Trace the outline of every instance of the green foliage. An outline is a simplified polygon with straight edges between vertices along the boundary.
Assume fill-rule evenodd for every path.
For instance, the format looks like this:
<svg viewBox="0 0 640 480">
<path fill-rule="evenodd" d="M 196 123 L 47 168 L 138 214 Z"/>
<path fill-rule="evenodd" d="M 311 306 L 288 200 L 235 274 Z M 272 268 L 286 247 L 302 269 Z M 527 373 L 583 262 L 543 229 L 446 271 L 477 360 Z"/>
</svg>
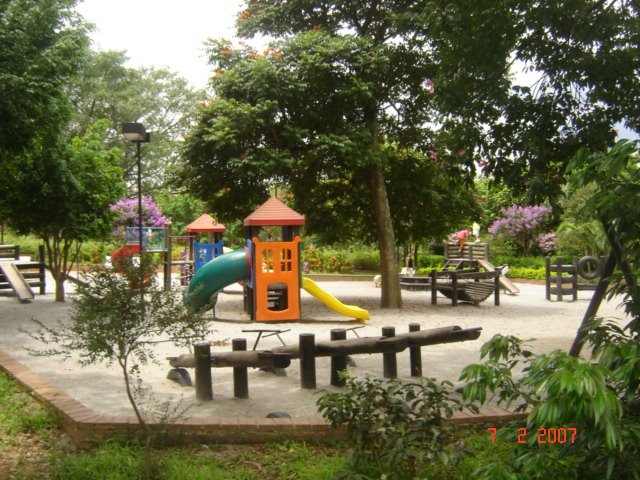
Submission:
<svg viewBox="0 0 640 480">
<path fill-rule="evenodd" d="M 55 135 L 66 121 L 68 110 L 65 100 L 64 87 L 78 71 L 80 62 L 89 42 L 86 32 L 86 26 L 75 11 L 75 0 L 4 0 L 0 7 L 0 65 L 0 117 L 2 121 L 0 132 L 0 166 L 3 171 L 1 177 L 5 175 L 5 162 L 15 161 L 14 156 L 23 154 L 33 147 L 32 142 L 43 135 Z"/>
<path fill-rule="evenodd" d="M 108 478 L 112 480 L 129 480 L 143 477 L 142 447 L 138 445 L 124 445 L 114 441 L 106 443 L 99 448 L 92 452 L 69 455 L 62 454 L 54 455 L 52 480 L 96 480 Z"/>
<path fill-rule="evenodd" d="M 353 246 L 348 249 L 348 254 L 351 259 L 354 271 L 359 271 L 378 272 L 380 269 L 380 255 L 378 250 L 372 247 L 357 246 Z"/>
<path fill-rule="evenodd" d="M 418 383 L 402 383 L 396 380 L 385 380 L 368 377 L 356 379 L 346 375 L 347 393 L 329 393 L 322 396 L 317 402 L 320 413 L 334 426 L 345 425 L 347 439 L 354 443 L 354 451 L 344 478 L 359 478 L 359 474 L 384 478 L 389 475 L 397 479 L 412 479 L 419 475 L 427 464 L 434 462 L 447 463 L 458 456 L 453 445 L 450 423 L 446 421 L 457 411 L 462 411 L 466 405 L 453 397 L 450 383 L 427 378 Z"/>
<path fill-rule="evenodd" d="M 481 211 L 481 215 L 479 222 L 482 230 L 486 231 L 489 226 L 496 220 L 502 216 L 501 210 L 515 204 L 522 204 L 524 199 L 522 195 L 515 196 L 511 189 L 503 185 L 496 185 L 494 181 L 489 177 L 485 176 L 481 176 L 474 181 L 479 199 L 479 204 Z"/>
<path fill-rule="evenodd" d="M 330 249 L 317 249 L 312 246 L 308 246 L 302 253 L 302 262 L 309 262 L 310 271 L 314 272 L 337 273 L 346 274 L 353 273 L 354 269 L 353 263 L 348 257 L 346 253 L 342 251 Z"/>
<path fill-rule="evenodd" d="M 637 220 L 640 215 L 640 204 L 637 200 L 640 194 L 640 158 L 637 141 L 620 140 L 616 145 L 606 152 L 592 152 L 585 148 L 581 149 L 570 162 L 575 187 L 583 187 L 591 184 L 596 186 L 596 192 L 585 204 L 584 213 L 598 219 L 602 223 L 610 245 L 618 251 L 620 272 L 613 275 L 611 279 L 615 292 L 625 295 L 625 308 L 633 319 L 630 327 L 633 332 L 640 332 L 640 287 L 637 280 L 637 267 L 640 256 L 640 226 Z"/>
<path fill-rule="evenodd" d="M 419 255 L 418 262 L 418 268 L 429 269 L 439 269 L 444 266 L 445 260 L 444 255 Z"/>
<path fill-rule="evenodd" d="M 151 255 L 144 255 L 141 268 L 133 266 L 130 261 L 121 261 L 118 266 L 121 273 L 98 266 L 87 273 L 87 283 L 78 285 L 73 298 L 71 321 L 52 328 L 35 319 L 38 328 L 32 335 L 50 347 L 46 350 L 31 352 L 37 355 L 60 355 L 68 359 L 73 351 L 80 355 L 79 364 L 87 365 L 99 362 L 116 363 L 127 370 L 154 360 L 153 343 L 169 338 L 178 345 L 188 346 L 206 336 L 207 322 L 204 318 L 189 313 L 183 303 L 181 296 L 173 291 L 166 292 L 159 288 Z"/>
<path fill-rule="evenodd" d="M 487 358 L 485 363 L 466 366 L 461 375 L 461 380 L 468 381 L 462 393 L 466 401 L 487 402 L 488 394 L 497 396 L 499 402 L 510 406 L 517 403 L 516 410 L 530 409 L 524 429 L 528 432 L 525 445 L 518 445 L 510 451 L 508 467 L 492 464 L 484 466 L 477 473 L 480 479 L 512 478 L 547 479 L 549 471 L 553 468 L 555 478 L 615 479 L 639 478 L 640 466 L 636 454 L 640 445 L 640 411 L 638 407 L 640 368 L 637 336 L 613 324 L 598 320 L 589 325 L 590 332 L 587 337 L 594 345 L 593 354 L 597 361 L 589 362 L 558 351 L 542 355 L 534 355 L 525 349 L 522 341 L 516 338 L 497 335 L 482 347 L 482 358 Z M 540 434 L 550 429 L 564 428 L 573 434 L 567 441 L 540 445 Z M 518 425 L 497 433 L 497 440 L 514 442 L 512 436 Z M 503 472 L 506 477 L 497 476 L 497 472 Z"/>
<path fill-rule="evenodd" d="M 85 58 L 79 75 L 67 90 L 74 112 L 68 131 L 68 137 L 84 135 L 91 124 L 100 119 L 108 119 L 112 127 L 105 141 L 106 148 L 118 148 L 127 154 L 118 158 L 118 165 L 124 173 L 124 177 L 133 192 L 137 173 L 135 145 L 123 138 L 120 131 L 122 122 L 142 119 L 147 131 L 153 132 L 151 143 L 144 144 L 142 157 L 143 169 L 142 183 L 145 195 L 153 194 L 169 182 L 179 162 L 179 149 L 182 143 L 182 135 L 195 115 L 198 101 L 204 100 L 204 92 L 195 91 L 189 86 L 188 81 L 167 70 L 149 67 L 131 68 L 126 65 L 128 60 L 125 51 L 88 51 Z"/>
<path fill-rule="evenodd" d="M 5 373 L 0 372 L 0 403 L 2 407 L 0 410 L 0 439 L 5 438 L 9 438 L 18 433 L 36 433 L 42 436 L 47 436 L 49 431 L 56 428 L 58 421 L 57 417 L 34 400 L 31 394 L 23 391 L 17 387 L 16 383 L 9 378 Z"/>
<path fill-rule="evenodd" d="M 509 277 L 519 279 L 525 279 L 544 280 L 546 277 L 545 268 L 543 267 L 534 268 L 518 267 L 510 267 L 508 275 Z"/>
<path fill-rule="evenodd" d="M 606 236 L 601 222 L 597 220 L 585 221 L 578 223 L 574 223 L 565 219 L 559 226 L 557 230 L 557 250 L 560 255 L 581 257 L 584 256 L 597 256 L 604 255 L 608 249 Z"/>
<path fill-rule="evenodd" d="M 186 193 L 178 194 L 171 192 L 164 192 L 156 195 L 156 200 L 162 211 L 163 215 L 171 219 L 172 227 L 172 231 L 174 235 L 182 235 L 186 234 L 185 227 L 207 211 L 204 202 Z"/>
<path fill-rule="evenodd" d="M 121 179 L 121 171 L 114 165 L 120 153 L 117 149 L 105 149 L 103 142 L 108 131 L 108 121 L 99 121 L 92 125 L 83 137 L 76 137 L 68 144 L 59 133 L 53 140 L 44 138 L 39 151 L 15 160 L 8 175 L 0 180 L 12 184 L 0 202 L 0 212 L 11 227 L 19 233 L 33 233 L 42 239 L 46 247 L 48 263 L 56 283 L 56 301 L 64 301 L 64 281 L 74 259 L 73 245 L 91 239 L 104 239 L 109 237 L 112 226 L 113 215 L 109 208 L 124 192 L 124 185 Z"/>
<path fill-rule="evenodd" d="M 510 267 L 536 269 L 544 268 L 545 264 L 545 256 L 530 256 L 500 255 L 495 255 L 491 254 L 491 260 L 494 265 L 502 265 L 506 264 Z"/>
</svg>

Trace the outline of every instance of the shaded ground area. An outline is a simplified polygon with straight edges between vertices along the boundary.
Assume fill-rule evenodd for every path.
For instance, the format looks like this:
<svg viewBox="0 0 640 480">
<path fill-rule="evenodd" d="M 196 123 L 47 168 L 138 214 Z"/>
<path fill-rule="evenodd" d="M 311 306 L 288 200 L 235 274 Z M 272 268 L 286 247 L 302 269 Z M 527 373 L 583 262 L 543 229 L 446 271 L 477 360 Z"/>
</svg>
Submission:
<svg viewBox="0 0 640 480">
<path fill-rule="evenodd" d="M 370 282 L 332 281 L 320 283 L 322 288 L 333 294 L 346 304 L 357 305 L 370 311 L 372 319 L 356 332 L 361 336 L 379 336 L 382 326 L 394 326 L 399 333 L 408 331 L 408 323 L 419 323 L 422 330 L 458 324 L 462 328 L 483 327 L 482 336 L 476 341 L 423 347 L 423 374 L 456 383 L 462 367 L 479 360 L 479 347 L 495 334 L 516 335 L 524 339 L 534 339 L 529 343 L 535 352 L 546 352 L 556 349 L 569 350 L 592 292 L 580 292 L 577 302 L 547 302 L 544 297 L 544 286 L 518 283 L 521 293 L 515 296 L 501 295 L 501 307 L 494 306 L 492 297 L 478 307 L 464 303 L 452 308 L 448 299 L 441 298 L 437 306 L 430 305 L 430 292 L 403 291 L 404 308 L 400 310 L 380 310 L 379 305 L 380 291 Z M 188 352 L 164 343 L 157 348 L 156 358 L 158 363 L 142 367 L 144 382 L 153 389 L 155 401 L 181 402 L 189 408 L 188 415 L 223 417 L 263 417 L 272 411 L 284 411 L 295 417 L 317 416 L 316 402 L 322 390 L 336 391 L 329 383 L 330 358 L 318 358 L 317 363 L 318 390 L 301 390 L 298 361 L 294 359 L 284 378 L 254 369 L 249 371 L 249 399 L 240 400 L 233 398 L 232 368 L 213 369 L 214 401 L 201 404 L 196 403 L 193 387 L 183 387 L 165 378 L 170 367 L 164 358 Z M 68 319 L 70 305 L 54 303 L 52 292 L 23 305 L 9 295 L 0 295 L 0 316 L 3 326 L 0 348 L 95 411 L 104 414 L 131 415 L 118 367 L 102 365 L 83 367 L 72 361 L 30 356 L 24 347 L 43 348 L 21 330 L 34 328 L 29 319 L 36 318 L 49 325 Z M 242 333 L 243 329 L 265 328 L 291 330 L 280 335 L 287 344 L 296 343 L 300 333 L 314 333 L 317 341 L 328 340 L 331 328 L 342 327 L 348 328 L 360 325 L 332 311 L 302 290 L 302 322 L 258 324 L 251 322 L 243 311 L 243 303 L 239 285 L 233 285 L 220 295 L 208 340 L 215 342 L 214 351 L 229 351 L 232 338 L 245 337 L 251 349 L 256 333 Z M 357 366 L 349 369 L 352 375 L 382 375 L 382 355 L 356 355 Z M 623 317 L 623 311 L 617 308 L 619 301 L 603 302 L 599 315 L 611 317 Z M 401 378 L 410 378 L 408 352 L 398 353 L 398 370 Z M 274 336 L 262 340 L 258 348 L 266 349 L 282 344 Z M 49 282 L 48 292 L 53 289 L 53 282 Z M 349 331 L 348 339 L 355 334 Z"/>
</svg>

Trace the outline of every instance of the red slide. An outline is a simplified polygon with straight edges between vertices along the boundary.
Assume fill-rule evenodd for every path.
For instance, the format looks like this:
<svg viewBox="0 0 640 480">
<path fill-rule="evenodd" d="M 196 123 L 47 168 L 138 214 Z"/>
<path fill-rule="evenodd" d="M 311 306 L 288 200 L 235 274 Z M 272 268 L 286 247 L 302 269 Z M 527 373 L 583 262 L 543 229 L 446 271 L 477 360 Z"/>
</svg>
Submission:
<svg viewBox="0 0 640 480">
<path fill-rule="evenodd" d="M 111 257 L 114 268 L 118 271 L 118 265 L 122 260 L 127 259 L 141 252 L 140 244 L 128 244 L 117 249 L 112 253 Z"/>
</svg>

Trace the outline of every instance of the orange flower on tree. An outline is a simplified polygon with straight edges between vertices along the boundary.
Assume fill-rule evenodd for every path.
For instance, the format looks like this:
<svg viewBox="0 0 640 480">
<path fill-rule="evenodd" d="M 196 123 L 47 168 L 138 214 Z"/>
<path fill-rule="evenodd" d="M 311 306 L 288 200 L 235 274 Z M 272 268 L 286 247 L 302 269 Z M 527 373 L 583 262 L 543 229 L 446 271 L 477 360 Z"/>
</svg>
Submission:
<svg viewBox="0 0 640 480">
<path fill-rule="evenodd" d="M 221 51 L 221 54 L 225 56 L 228 56 L 232 55 L 233 52 L 229 49 L 225 49 Z"/>
<path fill-rule="evenodd" d="M 312 28 L 314 31 L 317 31 L 321 29 L 321 26 L 317 24 L 315 25 L 313 25 Z"/>
</svg>

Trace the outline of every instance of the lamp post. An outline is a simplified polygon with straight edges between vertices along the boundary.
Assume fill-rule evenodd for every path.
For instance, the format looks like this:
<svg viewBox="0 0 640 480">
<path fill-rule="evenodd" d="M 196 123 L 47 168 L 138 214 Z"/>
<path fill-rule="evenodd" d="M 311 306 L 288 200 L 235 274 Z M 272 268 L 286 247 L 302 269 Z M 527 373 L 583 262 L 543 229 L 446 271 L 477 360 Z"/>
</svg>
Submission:
<svg viewBox="0 0 640 480">
<path fill-rule="evenodd" d="M 137 177 L 138 199 L 138 235 L 141 258 L 144 250 L 143 239 L 142 205 L 141 176 L 141 144 L 150 142 L 150 133 L 146 131 L 145 127 L 140 123 L 132 122 L 134 123 L 124 123 L 122 127 L 122 135 L 128 140 L 136 144 L 137 150 Z"/>
</svg>

